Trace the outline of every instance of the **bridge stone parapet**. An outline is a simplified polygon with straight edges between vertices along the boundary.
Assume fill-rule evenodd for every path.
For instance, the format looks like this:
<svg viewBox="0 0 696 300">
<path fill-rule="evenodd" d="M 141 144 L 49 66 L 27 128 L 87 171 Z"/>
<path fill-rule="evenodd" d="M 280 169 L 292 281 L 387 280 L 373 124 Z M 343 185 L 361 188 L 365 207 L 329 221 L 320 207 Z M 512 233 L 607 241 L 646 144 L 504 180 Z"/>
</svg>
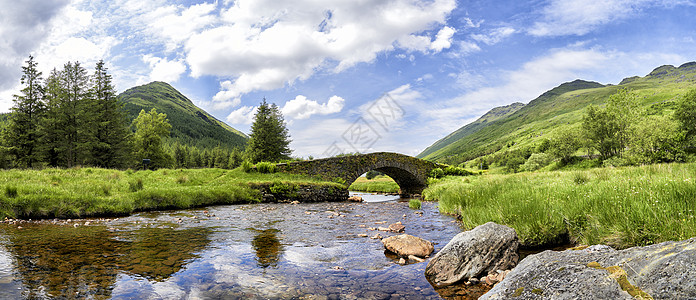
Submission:
<svg viewBox="0 0 696 300">
<path fill-rule="evenodd" d="M 416 194 L 420 194 L 427 185 L 427 178 L 431 171 L 436 168 L 441 167 L 441 165 L 424 160 L 402 154 L 387 152 L 377 152 L 368 154 L 354 155 L 280 164 L 277 165 L 277 169 L 284 172 L 316 176 L 319 176 L 329 180 L 333 180 L 339 178 L 345 182 L 346 186 L 350 186 L 359 176 L 371 170 L 376 170 L 385 174 L 394 179 L 401 189 L 400 194 L 404 196 Z"/>
</svg>

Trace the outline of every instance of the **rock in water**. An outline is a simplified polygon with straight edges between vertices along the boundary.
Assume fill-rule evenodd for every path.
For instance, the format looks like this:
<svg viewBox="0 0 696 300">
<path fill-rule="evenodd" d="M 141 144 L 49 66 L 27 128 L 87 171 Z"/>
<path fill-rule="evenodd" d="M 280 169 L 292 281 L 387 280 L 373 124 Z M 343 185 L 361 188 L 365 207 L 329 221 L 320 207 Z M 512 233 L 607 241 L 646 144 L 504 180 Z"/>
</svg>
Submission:
<svg viewBox="0 0 696 300">
<path fill-rule="evenodd" d="M 478 226 L 472 230 L 457 234 L 451 241 L 430 260 L 425 270 L 425 274 L 431 282 L 437 286 L 446 286 L 460 281 L 487 275 L 498 270 L 505 270 L 513 268 L 517 264 L 519 257 L 517 253 L 519 242 L 515 230 L 509 227 L 491 222 Z"/>
<path fill-rule="evenodd" d="M 388 250 L 402 257 L 407 257 L 410 255 L 421 257 L 425 257 L 434 251 L 434 247 L 432 243 L 417 237 L 406 234 L 400 234 L 402 235 L 393 236 L 382 240 L 384 247 Z"/>
<path fill-rule="evenodd" d="M 362 202 L 364 201 L 362 197 L 358 196 L 350 196 L 348 199 L 348 201 L 355 202 Z"/>
<path fill-rule="evenodd" d="M 505 279 L 479 299 L 648 299 L 696 299 L 696 237 L 685 241 L 669 242 L 643 247 L 637 247 L 618 251 L 607 246 L 597 245 L 582 250 L 548 251 L 526 257 Z"/>
</svg>

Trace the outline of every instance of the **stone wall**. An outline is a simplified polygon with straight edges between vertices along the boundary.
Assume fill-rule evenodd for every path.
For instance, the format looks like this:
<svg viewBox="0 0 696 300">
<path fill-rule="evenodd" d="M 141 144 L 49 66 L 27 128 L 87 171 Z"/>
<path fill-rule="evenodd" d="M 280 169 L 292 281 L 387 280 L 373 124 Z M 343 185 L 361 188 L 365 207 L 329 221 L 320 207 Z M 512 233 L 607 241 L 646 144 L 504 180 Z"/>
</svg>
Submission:
<svg viewBox="0 0 696 300">
<path fill-rule="evenodd" d="M 401 189 L 401 194 L 420 194 L 426 186 L 426 181 L 429 174 L 432 169 L 439 167 L 439 165 L 434 163 L 398 153 L 382 152 L 368 154 L 338 157 L 282 164 L 276 165 L 279 171 L 291 173 L 318 176 L 328 180 L 340 181 L 345 182 L 346 187 L 353 183 L 359 176 L 371 170 L 376 170 L 386 174 L 395 180 Z"/>
</svg>

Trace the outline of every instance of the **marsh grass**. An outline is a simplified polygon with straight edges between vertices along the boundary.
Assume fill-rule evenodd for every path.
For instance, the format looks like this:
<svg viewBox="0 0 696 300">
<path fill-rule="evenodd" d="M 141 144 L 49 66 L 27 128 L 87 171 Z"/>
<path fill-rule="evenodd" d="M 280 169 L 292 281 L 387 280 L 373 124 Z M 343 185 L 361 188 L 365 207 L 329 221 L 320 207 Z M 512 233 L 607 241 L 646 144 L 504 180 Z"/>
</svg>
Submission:
<svg viewBox="0 0 696 300">
<path fill-rule="evenodd" d="M 387 176 L 381 175 L 369 180 L 365 177 L 359 177 L 349 188 L 349 190 L 356 191 L 368 192 L 391 193 L 397 193 L 401 190 L 393 179 Z"/>
<path fill-rule="evenodd" d="M 72 168 L 70 169 L 14 170 L 0 171 L 0 185 L 5 186 L 5 192 L 0 194 L 0 218 L 72 218 L 98 216 L 114 216 L 125 215 L 139 211 L 169 209 L 178 209 L 219 204 L 253 203 L 261 200 L 260 192 L 252 187 L 259 184 L 279 182 L 283 183 L 304 184 L 333 185 L 337 184 L 303 176 L 282 173 L 262 174 L 256 172 L 246 173 L 240 168 L 234 170 L 206 169 L 120 171 L 95 168 Z"/>
<path fill-rule="evenodd" d="M 607 244 L 619 248 L 656 243 L 669 240 L 681 240 L 696 236 L 696 221 L 694 217 L 696 209 L 696 164 L 664 164 L 637 167 L 592 169 L 584 171 L 564 171 L 466 177 L 468 182 L 456 177 L 447 177 L 432 185 L 423 192 L 426 200 L 438 200 L 441 212 L 459 215 L 465 227 L 470 228 L 491 221 L 507 225 L 516 229 L 523 245 L 528 246 L 552 245 L 569 241 L 586 244 Z"/>
<path fill-rule="evenodd" d="M 416 210 L 421 209 L 422 204 L 420 200 L 416 199 L 410 199 L 409 202 L 409 208 L 414 209 Z"/>
</svg>

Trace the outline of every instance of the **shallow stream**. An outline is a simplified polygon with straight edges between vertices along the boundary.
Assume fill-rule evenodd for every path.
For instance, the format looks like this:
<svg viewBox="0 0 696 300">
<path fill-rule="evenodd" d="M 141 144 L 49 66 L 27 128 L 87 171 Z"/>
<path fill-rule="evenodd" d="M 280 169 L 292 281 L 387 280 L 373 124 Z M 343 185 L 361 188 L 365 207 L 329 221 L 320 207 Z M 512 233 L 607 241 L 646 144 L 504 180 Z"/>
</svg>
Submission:
<svg viewBox="0 0 696 300">
<path fill-rule="evenodd" d="M 371 195 L 362 194 L 366 202 L 231 205 L 188 210 L 142 213 L 119 219 L 26 222 L 0 225 L 0 299 L 34 298 L 159 299 L 430 299 L 448 298 L 465 299 L 480 295 L 480 291 L 465 290 L 462 286 L 435 290 L 423 275 L 427 262 L 399 266 L 397 258 L 385 253 L 381 240 L 370 238 L 378 234 L 385 238 L 395 234 L 371 229 L 401 221 L 406 226 L 405 232 L 433 242 L 437 251 L 462 230 L 453 217 L 439 214 L 435 202 L 423 202 L 420 210 L 409 209 L 408 202 L 395 196 Z"/>
</svg>

